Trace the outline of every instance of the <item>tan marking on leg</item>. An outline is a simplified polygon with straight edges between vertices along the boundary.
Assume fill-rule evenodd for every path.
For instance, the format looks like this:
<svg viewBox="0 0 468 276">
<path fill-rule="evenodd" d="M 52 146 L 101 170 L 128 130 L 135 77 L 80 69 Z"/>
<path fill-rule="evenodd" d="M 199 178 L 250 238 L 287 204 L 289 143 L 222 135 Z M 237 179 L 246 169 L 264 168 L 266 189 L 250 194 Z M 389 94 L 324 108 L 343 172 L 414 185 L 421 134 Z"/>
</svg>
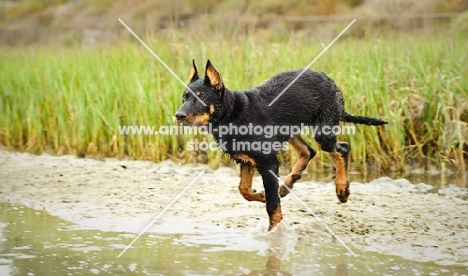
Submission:
<svg viewBox="0 0 468 276">
<path fill-rule="evenodd" d="M 349 181 L 347 173 L 347 169 L 345 165 L 346 164 L 344 159 L 341 153 L 337 152 L 335 152 L 336 164 L 336 177 L 335 179 L 336 193 L 339 199 L 343 204 L 347 201 L 349 194 Z"/>
<path fill-rule="evenodd" d="M 235 154 L 233 157 L 234 159 L 239 161 L 243 163 L 249 163 L 255 166 L 256 164 L 255 160 L 253 159 L 249 156 L 245 154 Z"/>
<path fill-rule="evenodd" d="M 282 219 L 281 205 L 278 205 L 277 209 L 274 212 L 269 218 L 269 226 L 268 231 L 272 230 Z"/>
<path fill-rule="evenodd" d="M 246 163 L 241 163 L 241 178 L 239 186 L 239 190 L 242 195 L 246 200 L 250 201 L 254 201 L 265 202 L 265 197 L 264 193 L 259 193 L 254 191 L 251 187 L 252 187 L 252 183 L 253 177 L 255 173 L 255 169 L 252 164 Z"/>
<path fill-rule="evenodd" d="M 296 153 L 297 161 L 292 170 L 285 178 L 284 182 L 291 190 L 295 182 L 301 178 L 301 174 L 305 168 L 306 168 L 312 154 L 309 149 L 306 143 L 300 135 L 292 136 L 288 141 L 293 147 Z M 282 185 L 280 187 L 280 196 L 282 197 L 286 196 L 289 192 L 287 188 Z"/>
<path fill-rule="evenodd" d="M 298 160 L 292 170 L 291 174 L 300 174 L 306 167 L 309 161 L 311 154 L 307 145 L 307 144 L 300 135 L 297 135 L 291 138 L 287 141 L 291 144 L 296 152 Z"/>
</svg>

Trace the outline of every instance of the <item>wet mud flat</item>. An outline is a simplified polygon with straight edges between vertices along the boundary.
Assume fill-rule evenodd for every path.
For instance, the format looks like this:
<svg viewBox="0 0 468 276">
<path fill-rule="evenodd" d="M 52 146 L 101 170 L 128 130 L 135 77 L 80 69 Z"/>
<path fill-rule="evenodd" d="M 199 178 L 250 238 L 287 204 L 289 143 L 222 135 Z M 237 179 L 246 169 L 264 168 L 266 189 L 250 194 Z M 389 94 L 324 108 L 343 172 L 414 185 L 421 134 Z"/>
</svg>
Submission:
<svg viewBox="0 0 468 276">
<path fill-rule="evenodd" d="M 264 204 L 245 201 L 238 191 L 239 178 L 236 169 L 224 167 L 215 171 L 204 165 L 179 165 L 171 161 L 158 163 L 139 161 L 107 159 L 103 160 L 77 158 L 72 156 L 31 155 L 0 150 L 0 202 L 24 205 L 37 210 L 41 210 L 75 224 L 81 229 L 91 229 L 103 231 L 138 233 L 148 225 L 166 205 L 187 186 L 201 171 L 205 171 L 198 181 L 147 231 L 153 234 L 205 234 L 232 231 L 249 233 L 266 231 L 268 221 Z M 444 265 L 468 266 L 468 190 L 450 186 L 441 190 L 423 183 L 411 183 L 407 180 L 383 177 L 367 183 L 351 182 L 351 199 L 345 204 L 340 204 L 335 195 L 333 183 L 305 181 L 296 184 L 293 191 L 326 224 L 353 250 L 396 256 L 409 260 Z M 292 195 L 282 198 L 283 219 L 282 226 L 293 233 L 297 243 L 307 246 L 338 244 L 335 239 Z M 261 178 L 257 175 L 254 180 L 254 187 L 261 191 Z"/>
</svg>

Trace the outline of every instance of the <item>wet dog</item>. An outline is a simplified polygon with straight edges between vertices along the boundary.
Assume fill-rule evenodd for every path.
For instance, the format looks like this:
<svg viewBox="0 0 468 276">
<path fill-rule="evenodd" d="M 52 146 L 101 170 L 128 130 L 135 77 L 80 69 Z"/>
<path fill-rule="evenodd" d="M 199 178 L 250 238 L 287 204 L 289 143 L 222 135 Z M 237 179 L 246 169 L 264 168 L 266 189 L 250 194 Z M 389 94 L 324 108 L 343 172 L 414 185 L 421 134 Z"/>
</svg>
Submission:
<svg viewBox="0 0 468 276">
<path fill-rule="evenodd" d="M 345 111 L 343 95 L 333 80 L 323 73 L 310 70 L 293 70 L 277 74 L 259 86 L 239 91 L 232 91 L 226 88 L 221 76 L 208 59 L 205 70 L 205 76 L 200 79 L 194 60 L 190 74 L 188 90 L 183 92 L 183 103 L 175 115 L 178 122 L 194 126 L 206 126 L 211 125 L 210 130 L 221 149 L 240 164 L 241 177 L 239 191 L 246 200 L 265 202 L 269 220 L 269 230 L 276 226 L 282 219 L 280 197 L 287 195 L 295 182 L 300 179 L 302 173 L 316 153 L 302 138 L 299 130 L 306 126 L 315 130 L 314 138 L 320 149 L 334 155 L 336 168 L 335 184 L 337 197 L 342 203 L 346 202 L 350 194 L 347 167 L 350 146 L 345 142 L 338 142 L 334 131 L 328 131 L 339 125 L 341 121 L 353 123 L 378 126 L 388 123 L 380 119 L 349 114 Z M 279 186 L 277 153 L 290 143 L 297 155 L 297 162 L 290 173 L 285 177 L 284 185 Z M 263 178 L 264 192 L 257 192 L 252 189 L 252 180 L 256 169 Z M 277 131 L 266 132 L 266 128 Z"/>
</svg>

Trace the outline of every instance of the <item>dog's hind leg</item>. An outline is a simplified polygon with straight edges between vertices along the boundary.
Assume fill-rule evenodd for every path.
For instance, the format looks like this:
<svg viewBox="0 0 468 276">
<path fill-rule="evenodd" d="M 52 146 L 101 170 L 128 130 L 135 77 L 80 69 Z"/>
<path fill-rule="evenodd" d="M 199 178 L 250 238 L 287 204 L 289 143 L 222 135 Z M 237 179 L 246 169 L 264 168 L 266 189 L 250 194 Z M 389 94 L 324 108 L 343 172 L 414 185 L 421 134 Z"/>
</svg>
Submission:
<svg viewBox="0 0 468 276">
<path fill-rule="evenodd" d="M 265 194 L 263 193 L 255 192 L 252 188 L 252 183 L 253 177 L 255 173 L 255 168 L 252 164 L 248 163 L 243 163 L 242 161 L 241 166 L 241 174 L 240 176 L 241 178 L 239 186 L 239 190 L 242 195 L 246 200 L 251 201 L 256 201 L 265 202 Z"/>
<path fill-rule="evenodd" d="M 349 186 L 349 181 L 347 172 L 348 158 L 350 147 L 348 143 L 344 142 L 337 142 L 335 134 L 326 135 L 320 134 L 316 134 L 315 139 L 320 146 L 323 151 L 329 152 L 334 154 L 335 159 L 336 173 L 335 182 L 336 194 L 341 203 L 345 203 L 350 195 Z"/>
<path fill-rule="evenodd" d="M 307 166 L 310 160 L 314 157 L 316 153 L 303 139 L 298 133 L 296 136 L 291 137 L 287 142 L 292 145 L 296 153 L 297 161 L 292 170 L 284 179 L 284 184 L 280 186 L 279 193 L 281 197 L 286 196 L 289 192 L 289 190 L 293 188 L 293 184 L 301 178 L 301 174 Z"/>
<path fill-rule="evenodd" d="M 268 229 L 269 231 L 275 227 L 282 219 L 282 215 L 280 201 L 279 193 L 278 176 L 278 161 L 276 156 L 266 156 L 257 162 L 257 168 L 262 177 L 265 191 L 266 206 L 267 212 L 269 216 L 269 225 Z"/>
<path fill-rule="evenodd" d="M 348 164 L 348 157 L 350 149 L 349 144 L 345 142 L 339 142 L 336 149 L 335 156 L 336 175 L 335 182 L 336 192 L 337 196 L 342 203 L 346 202 L 350 194 L 349 187 L 349 181 L 347 172 Z"/>
</svg>

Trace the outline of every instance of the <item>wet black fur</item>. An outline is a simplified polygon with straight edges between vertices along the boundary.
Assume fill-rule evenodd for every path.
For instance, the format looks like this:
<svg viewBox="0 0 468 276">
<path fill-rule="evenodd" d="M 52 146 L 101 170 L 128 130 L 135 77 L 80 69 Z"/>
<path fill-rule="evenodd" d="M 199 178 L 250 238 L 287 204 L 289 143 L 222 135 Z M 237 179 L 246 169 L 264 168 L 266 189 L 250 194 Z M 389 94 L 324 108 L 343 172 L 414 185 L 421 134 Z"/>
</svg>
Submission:
<svg viewBox="0 0 468 276">
<path fill-rule="evenodd" d="M 232 91 L 226 88 L 223 83 L 220 89 L 213 88 L 208 77 L 198 79 L 198 71 L 190 82 L 189 87 L 193 92 L 201 92 L 200 98 L 205 102 L 206 107 L 191 93 L 185 93 L 183 103 L 175 116 L 182 120 L 185 114 L 209 114 L 211 103 L 215 108 L 215 112 L 211 116 L 210 122 L 215 130 L 218 126 L 233 124 L 238 126 L 250 124 L 264 126 L 268 125 L 293 126 L 301 126 L 301 124 L 320 127 L 339 125 L 340 121 L 371 125 L 382 125 L 387 123 L 379 119 L 348 114 L 345 110 L 343 95 L 333 80 L 323 73 L 310 70 L 306 70 L 272 105 L 268 106 L 293 80 L 303 70 L 294 70 L 278 73 L 257 87 L 236 91 Z M 232 156 L 243 153 L 255 160 L 256 166 L 263 179 L 267 204 L 267 211 L 270 216 L 279 204 L 280 200 L 278 193 L 278 180 L 270 172 L 270 170 L 278 176 L 278 169 L 277 150 L 273 150 L 267 155 L 261 150 L 245 150 L 233 149 L 233 142 L 247 141 L 272 142 L 286 143 L 291 135 L 276 135 L 271 138 L 267 138 L 262 135 L 226 135 L 221 138 L 216 130 L 211 133 L 220 146 L 225 143 L 224 151 Z M 335 134 L 326 135 L 317 132 L 314 138 L 325 152 L 341 152 L 347 161 L 349 149 L 348 144 L 343 142 L 338 143 Z M 311 158 L 315 155 L 315 151 L 310 148 L 312 154 Z M 207 62 L 207 70 L 211 65 L 210 61 Z"/>
</svg>

